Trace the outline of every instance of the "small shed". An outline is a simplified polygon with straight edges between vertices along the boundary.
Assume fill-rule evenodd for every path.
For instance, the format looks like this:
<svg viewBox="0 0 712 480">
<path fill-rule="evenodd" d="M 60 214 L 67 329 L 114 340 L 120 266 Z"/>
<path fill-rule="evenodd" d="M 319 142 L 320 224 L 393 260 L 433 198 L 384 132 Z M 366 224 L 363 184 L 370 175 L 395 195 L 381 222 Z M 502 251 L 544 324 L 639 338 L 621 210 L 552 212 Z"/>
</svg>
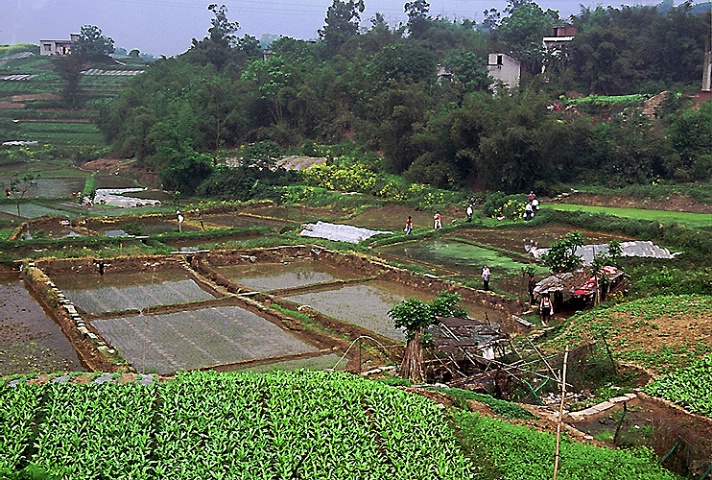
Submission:
<svg viewBox="0 0 712 480">
<path fill-rule="evenodd" d="M 507 337 L 501 333 L 499 324 L 483 322 L 468 318 L 466 319 L 454 317 L 438 317 L 438 322 L 430 327 L 426 333 L 433 335 L 433 345 L 438 353 L 442 353 L 456 363 L 466 359 L 472 361 L 476 359 L 485 360 L 495 359 L 494 350 L 497 345 L 507 341 Z"/>
</svg>

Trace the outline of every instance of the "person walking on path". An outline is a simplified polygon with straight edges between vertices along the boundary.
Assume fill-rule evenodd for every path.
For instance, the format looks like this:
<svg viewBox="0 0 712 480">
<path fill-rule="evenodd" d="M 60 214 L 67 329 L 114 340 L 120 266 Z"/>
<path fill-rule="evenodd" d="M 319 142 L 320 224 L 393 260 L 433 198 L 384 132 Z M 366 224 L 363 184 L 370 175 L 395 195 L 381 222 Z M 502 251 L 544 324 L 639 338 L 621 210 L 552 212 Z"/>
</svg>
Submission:
<svg viewBox="0 0 712 480">
<path fill-rule="evenodd" d="M 553 304 L 548 293 L 544 293 L 541 297 L 539 308 L 541 317 L 542 326 L 547 328 L 548 324 L 548 320 L 553 316 L 554 312 L 553 308 Z"/>
<path fill-rule="evenodd" d="M 409 215 L 405 225 L 405 229 L 404 230 L 406 235 L 410 235 L 412 233 L 413 225 L 412 217 L 410 216 Z"/>
<path fill-rule="evenodd" d="M 442 227 L 442 221 L 441 214 L 437 211 L 434 216 L 434 229 L 438 229 Z"/>
<path fill-rule="evenodd" d="M 532 191 L 531 190 L 528 196 L 528 201 L 531 202 L 536 198 L 536 194 Z"/>
<path fill-rule="evenodd" d="M 483 286 L 483 290 L 488 291 L 489 289 L 489 282 L 491 274 L 490 270 L 487 265 L 484 265 L 482 272 Z"/>
<path fill-rule="evenodd" d="M 524 216 L 525 221 L 529 221 L 530 220 L 534 217 L 534 213 L 533 209 L 532 204 L 531 202 L 528 202 L 525 207 L 525 211 Z"/>
<path fill-rule="evenodd" d="M 472 204 L 469 204 L 466 209 L 467 221 L 468 223 L 472 221 L 473 212 L 473 208 Z"/>
</svg>

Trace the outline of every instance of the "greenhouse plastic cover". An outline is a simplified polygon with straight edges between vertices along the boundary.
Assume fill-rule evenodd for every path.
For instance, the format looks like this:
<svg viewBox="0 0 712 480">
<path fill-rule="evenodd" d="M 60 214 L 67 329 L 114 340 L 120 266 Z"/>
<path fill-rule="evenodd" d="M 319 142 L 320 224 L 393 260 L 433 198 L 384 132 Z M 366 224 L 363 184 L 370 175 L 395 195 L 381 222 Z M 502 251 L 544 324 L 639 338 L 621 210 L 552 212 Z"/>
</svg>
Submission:
<svg viewBox="0 0 712 480">
<path fill-rule="evenodd" d="M 301 236 L 319 238 L 323 238 L 334 241 L 340 241 L 352 243 L 357 243 L 363 240 L 379 234 L 390 234 L 393 232 L 387 231 L 378 231 L 346 225 L 334 224 L 319 221 L 315 224 L 306 224 L 302 226 Z"/>
<path fill-rule="evenodd" d="M 668 249 L 657 246 L 649 241 L 631 241 L 629 242 L 621 242 L 622 256 L 652 257 L 669 259 L 675 257 Z M 585 265 L 591 264 L 596 254 L 606 254 L 608 251 L 608 244 L 598 244 L 596 245 L 585 245 L 577 248 L 575 254 L 581 257 Z M 529 252 L 537 258 L 550 250 L 545 248 L 534 248 Z"/>
<path fill-rule="evenodd" d="M 162 203 L 158 200 L 154 200 L 138 198 L 123 196 L 124 193 L 129 193 L 147 190 L 144 188 L 121 188 L 119 189 L 97 189 L 95 198 L 94 199 L 94 204 L 102 204 L 126 208 L 126 207 L 147 206 L 157 206 Z M 85 198 L 84 201 L 88 202 L 89 198 Z"/>
</svg>

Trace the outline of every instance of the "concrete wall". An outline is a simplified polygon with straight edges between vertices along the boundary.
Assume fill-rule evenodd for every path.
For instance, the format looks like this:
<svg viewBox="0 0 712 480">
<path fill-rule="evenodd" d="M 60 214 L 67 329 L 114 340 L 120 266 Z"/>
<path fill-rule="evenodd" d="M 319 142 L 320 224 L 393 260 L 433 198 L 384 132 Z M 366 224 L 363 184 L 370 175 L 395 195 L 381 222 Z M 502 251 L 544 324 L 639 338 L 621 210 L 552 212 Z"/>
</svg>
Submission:
<svg viewBox="0 0 712 480">
<path fill-rule="evenodd" d="M 490 77 L 491 75 L 495 80 L 495 84 L 500 81 L 504 83 L 508 88 L 512 89 L 517 87 L 519 82 L 521 70 L 521 65 L 519 61 L 503 53 L 490 53 L 487 66 Z"/>
</svg>

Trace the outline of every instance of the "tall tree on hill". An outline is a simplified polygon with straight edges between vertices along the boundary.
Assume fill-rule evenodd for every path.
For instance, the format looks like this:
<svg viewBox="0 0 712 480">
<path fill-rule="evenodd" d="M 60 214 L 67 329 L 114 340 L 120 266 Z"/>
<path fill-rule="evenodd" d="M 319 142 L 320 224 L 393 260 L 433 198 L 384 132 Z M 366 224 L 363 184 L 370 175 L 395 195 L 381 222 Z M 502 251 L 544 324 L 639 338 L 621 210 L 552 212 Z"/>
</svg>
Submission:
<svg viewBox="0 0 712 480">
<path fill-rule="evenodd" d="M 549 34 L 554 23 L 558 21 L 558 13 L 551 10 L 544 11 L 535 3 L 526 2 L 511 10 L 511 15 L 503 19 L 498 29 L 499 39 L 510 47 L 515 55 L 527 68 L 531 72 L 536 73 L 541 70 L 542 53 L 542 38 Z"/>
<path fill-rule="evenodd" d="M 62 56 L 54 59 L 54 67 L 56 72 L 65 83 L 63 90 L 63 96 L 71 108 L 77 108 L 79 104 L 79 95 L 82 72 L 90 62 L 102 62 L 111 61 L 109 55 L 114 52 L 113 40 L 103 35 L 98 27 L 91 25 L 86 25 L 81 28 L 79 36 L 73 44 L 69 55 Z"/>
<path fill-rule="evenodd" d="M 330 56 L 338 52 L 339 48 L 350 38 L 358 34 L 360 22 L 360 15 L 365 9 L 365 5 L 363 0 L 352 0 L 346 1 L 338 0 L 334 0 L 332 5 L 328 9 L 326 14 L 324 27 L 318 31 L 320 39 L 326 44 L 327 52 Z"/>
<path fill-rule="evenodd" d="M 79 91 L 84 63 L 80 56 L 70 54 L 53 59 L 53 64 L 55 71 L 65 83 L 62 91 L 64 99 L 71 108 L 77 108 L 79 105 Z"/>
<path fill-rule="evenodd" d="M 188 60 L 199 65 L 213 64 L 218 71 L 222 71 L 225 66 L 234 55 L 233 48 L 237 42 L 235 33 L 240 29 L 239 23 L 235 21 L 229 21 L 227 17 L 227 8 L 223 5 L 219 7 L 217 4 L 209 4 L 208 9 L 213 13 L 214 17 L 211 21 L 211 26 L 208 30 L 208 35 L 200 41 L 194 38 L 190 49 L 185 55 Z"/>
<path fill-rule="evenodd" d="M 79 36 L 75 41 L 71 50 L 71 54 L 80 58 L 84 61 L 95 61 L 108 59 L 110 54 L 114 52 L 114 40 L 103 35 L 101 29 L 93 25 L 86 25 L 81 28 Z"/>
<path fill-rule="evenodd" d="M 415 38 L 420 38 L 427 29 L 431 22 L 431 18 L 429 15 L 430 4 L 425 0 L 413 0 L 413 1 L 405 3 L 404 10 L 408 17 L 407 25 L 411 36 Z"/>
</svg>

